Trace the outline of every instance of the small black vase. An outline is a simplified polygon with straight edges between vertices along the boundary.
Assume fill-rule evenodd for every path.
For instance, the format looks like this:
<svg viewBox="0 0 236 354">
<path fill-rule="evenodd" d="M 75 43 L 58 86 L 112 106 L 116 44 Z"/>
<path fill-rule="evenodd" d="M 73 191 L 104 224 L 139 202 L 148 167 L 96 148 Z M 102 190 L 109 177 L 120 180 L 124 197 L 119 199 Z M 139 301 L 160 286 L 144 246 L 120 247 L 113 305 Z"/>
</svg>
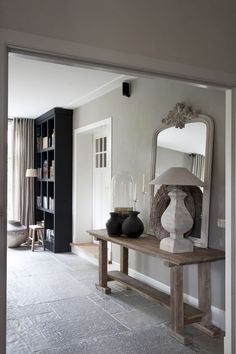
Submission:
<svg viewBox="0 0 236 354">
<path fill-rule="evenodd" d="M 129 214 L 127 213 L 119 213 L 119 218 L 122 225 L 123 223 L 126 219 L 127 217 L 128 219 Z"/>
<path fill-rule="evenodd" d="M 120 236 L 122 233 L 122 224 L 120 220 L 119 213 L 114 212 L 110 212 L 111 217 L 110 218 L 106 223 L 106 228 L 109 236 Z"/>
<path fill-rule="evenodd" d="M 127 236 L 133 238 L 137 238 L 142 234 L 144 230 L 144 226 L 142 222 L 138 217 L 139 212 L 135 211 L 131 211 L 130 210 L 129 215 L 127 219 L 126 218 L 122 225 L 122 233 Z"/>
</svg>

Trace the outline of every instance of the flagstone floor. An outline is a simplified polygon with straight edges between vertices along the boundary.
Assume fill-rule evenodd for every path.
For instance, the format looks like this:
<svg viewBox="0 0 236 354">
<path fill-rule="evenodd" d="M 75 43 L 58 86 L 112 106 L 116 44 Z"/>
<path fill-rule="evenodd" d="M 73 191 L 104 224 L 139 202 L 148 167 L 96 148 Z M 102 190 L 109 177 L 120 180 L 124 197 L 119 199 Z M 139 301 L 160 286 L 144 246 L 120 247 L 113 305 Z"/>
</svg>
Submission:
<svg viewBox="0 0 236 354">
<path fill-rule="evenodd" d="M 105 295 L 95 289 L 94 285 L 97 279 L 98 271 L 97 267 L 76 255 L 70 254 L 55 254 L 45 251 L 38 250 L 33 253 L 24 247 L 8 250 L 8 303 L 7 354 L 29 354 L 33 353 L 44 354 L 149 354 L 191 354 L 195 353 L 212 354 L 223 354 L 223 338 L 212 339 L 190 326 L 187 330 L 194 335 L 194 343 L 191 347 L 183 346 L 168 334 L 166 327 L 170 319 L 169 312 L 154 302 L 143 297 L 132 290 L 125 289 L 115 282 L 111 283 L 112 295 Z"/>
</svg>

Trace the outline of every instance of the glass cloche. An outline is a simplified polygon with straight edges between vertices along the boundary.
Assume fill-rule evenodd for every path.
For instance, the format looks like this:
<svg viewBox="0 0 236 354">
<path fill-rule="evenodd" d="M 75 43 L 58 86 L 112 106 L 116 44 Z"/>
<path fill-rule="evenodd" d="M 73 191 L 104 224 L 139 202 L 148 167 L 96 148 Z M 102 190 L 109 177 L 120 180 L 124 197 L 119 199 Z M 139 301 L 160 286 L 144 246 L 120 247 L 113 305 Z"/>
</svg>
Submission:
<svg viewBox="0 0 236 354">
<path fill-rule="evenodd" d="M 133 178 L 128 172 L 124 171 L 121 172 L 113 176 L 112 181 L 112 206 L 114 211 L 123 214 L 127 214 L 128 212 L 133 210 L 134 202 L 134 182 Z"/>
</svg>

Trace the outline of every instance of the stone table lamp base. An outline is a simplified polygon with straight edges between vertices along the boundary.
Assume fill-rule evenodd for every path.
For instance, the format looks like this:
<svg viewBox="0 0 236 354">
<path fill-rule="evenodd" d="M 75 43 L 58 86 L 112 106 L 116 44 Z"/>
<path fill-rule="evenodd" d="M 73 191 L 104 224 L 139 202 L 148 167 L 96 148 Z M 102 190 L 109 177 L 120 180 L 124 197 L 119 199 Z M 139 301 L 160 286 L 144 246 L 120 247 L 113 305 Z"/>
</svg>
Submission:
<svg viewBox="0 0 236 354">
<path fill-rule="evenodd" d="M 163 214 L 161 218 L 161 222 L 163 227 L 170 233 L 170 237 L 165 238 L 161 240 L 160 245 L 160 249 L 173 253 L 193 252 L 193 244 L 189 239 L 184 238 L 184 234 L 192 228 L 193 224 L 193 220 L 191 216 L 184 203 L 184 199 L 188 195 L 180 189 L 175 188 L 167 194 L 172 198 L 168 207 Z"/>
</svg>

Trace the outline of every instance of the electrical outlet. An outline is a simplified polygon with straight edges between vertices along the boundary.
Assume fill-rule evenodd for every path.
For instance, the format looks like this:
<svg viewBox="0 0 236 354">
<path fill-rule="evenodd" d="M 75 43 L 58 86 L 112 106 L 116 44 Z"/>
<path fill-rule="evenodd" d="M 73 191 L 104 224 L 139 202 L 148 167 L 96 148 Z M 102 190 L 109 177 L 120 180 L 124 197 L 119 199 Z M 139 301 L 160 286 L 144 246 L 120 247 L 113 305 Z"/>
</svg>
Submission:
<svg viewBox="0 0 236 354">
<path fill-rule="evenodd" d="M 217 219 L 217 226 L 220 228 L 225 228 L 225 219 Z"/>
</svg>

